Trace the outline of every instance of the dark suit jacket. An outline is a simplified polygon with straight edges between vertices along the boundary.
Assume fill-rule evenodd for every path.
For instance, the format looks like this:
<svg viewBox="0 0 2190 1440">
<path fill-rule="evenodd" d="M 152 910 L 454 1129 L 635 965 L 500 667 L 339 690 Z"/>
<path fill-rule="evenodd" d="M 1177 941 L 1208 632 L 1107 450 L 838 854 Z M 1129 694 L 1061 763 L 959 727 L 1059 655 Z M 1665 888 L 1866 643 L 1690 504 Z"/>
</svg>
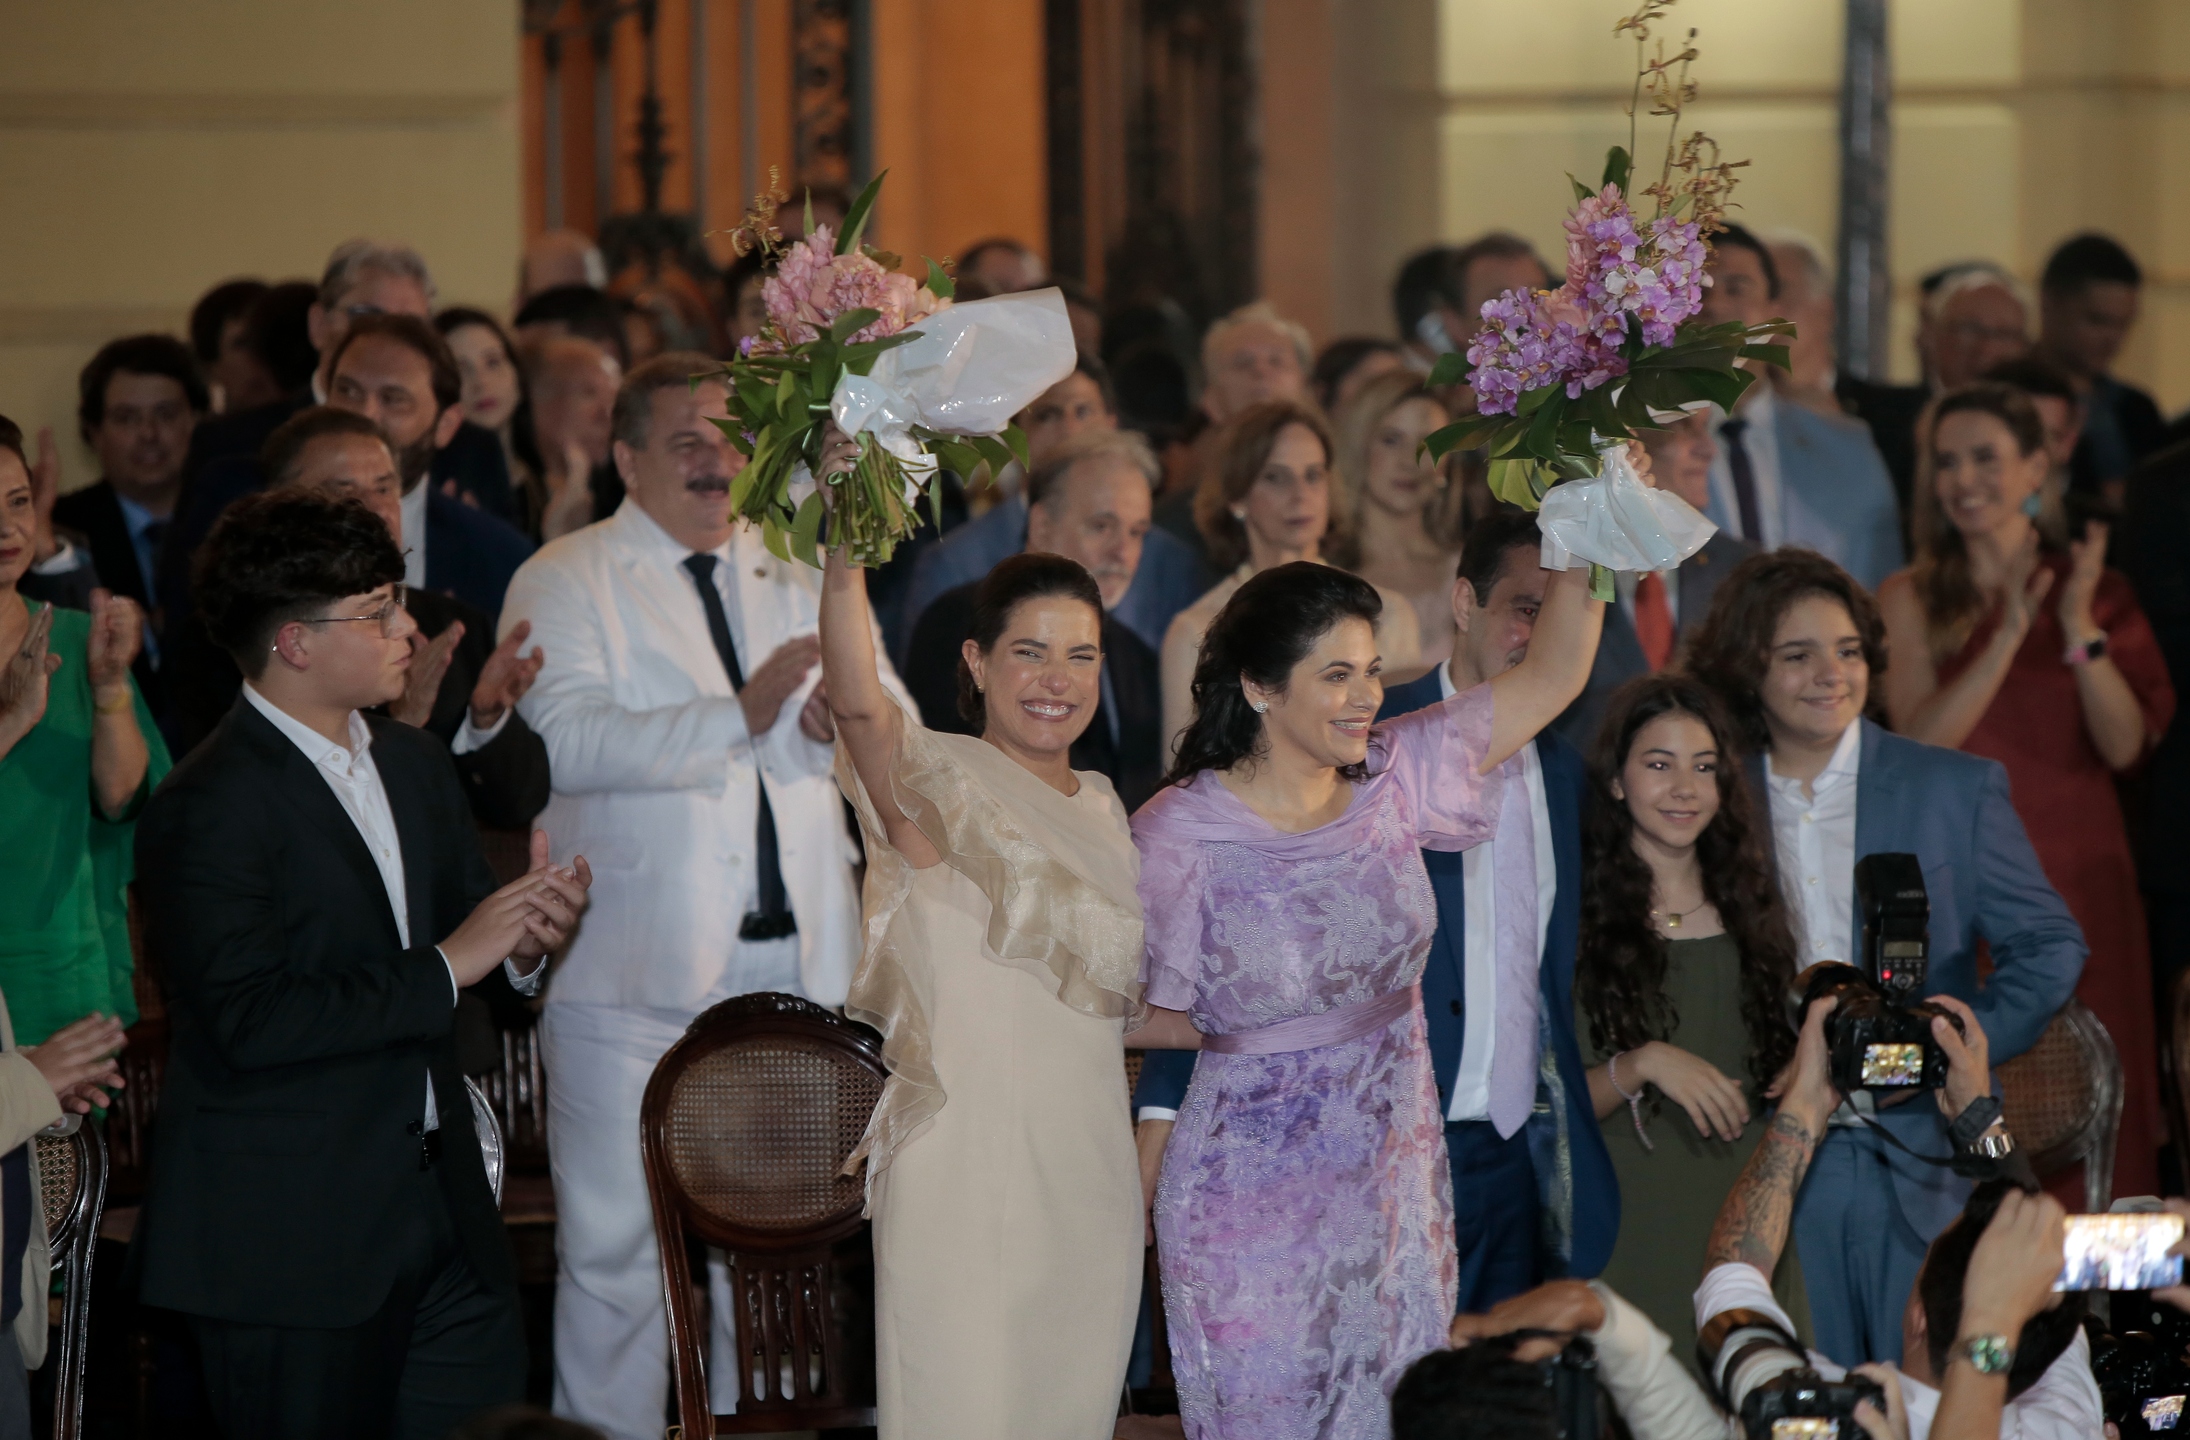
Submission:
<svg viewBox="0 0 2190 1440">
<path fill-rule="evenodd" d="M 2080 927 L 2047 879 L 2010 799 L 2007 772 L 1999 762 L 1903 738 L 1862 719 L 1854 854 L 1914 853 L 1923 869 L 1930 907 L 1930 950 L 1926 994 L 1945 993 L 1968 1002 L 1986 1033 L 1994 1065 L 2029 1050 L 2075 989 L 2087 951 Z M 1927 1240 L 1937 1235 L 1965 1203 L 1971 1182 L 1882 1146 L 1904 1217 Z M 1949 1154 L 1944 1122 L 1933 1105 L 1921 1099 L 1881 1111 L 1878 1119 L 1912 1150 L 1935 1156 Z M 1762 756 L 1749 760 L 1753 793 L 1769 805 Z M 1980 941 L 1988 948 L 1992 970 L 1980 986 L 1977 957 Z M 1859 942 L 1861 924 L 1851 915 L 1851 937 Z"/>
<path fill-rule="evenodd" d="M 103 480 L 58 499 L 53 510 L 53 521 L 85 538 L 98 584 L 114 593 L 128 597 L 145 608 L 149 617 L 158 618 L 151 576 L 144 575 L 112 482 Z M 150 711 L 164 722 L 170 711 L 164 685 L 149 650 L 141 650 L 131 669 Z"/>
<path fill-rule="evenodd" d="M 437 490 L 453 479 L 461 497 L 469 496 L 483 511 L 515 527 L 520 521 L 508 462 L 498 434 L 467 421 L 460 425 L 450 444 L 435 454 L 428 478 Z"/>
<path fill-rule="evenodd" d="M 1527 1131 L 1546 1214 L 1571 1217 L 1571 1230 L 1561 1236 L 1556 1225 L 1547 1226 L 1547 1238 L 1555 1252 L 1544 1257 L 1548 1274 L 1588 1278 L 1602 1272 L 1618 1235 L 1620 1208 L 1618 1184 L 1590 1098 L 1575 1031 L 1572 991 L 1578 935 L 1582 866 L 1580 829 L 1585 767 L 1579 755 L 1553 732 L 1537 738 L 1551 824 L 1557 888 L 1539 976 L 1543 1020 L 1564 1093 L 1557 1113 L 1532 1116 Z M 1423 851 L 1439 915 L 1421 985 L 1428 1039 L 1442 1107 L 1449 1103 L 1448 1087 L 1460 1064 L 1465 1026 L 1464 942 L 1465 908 L 1462 852 Z M 1148 1051 L 1134 1104 L 1176 1109 L 1183 1101 L 1193 1066 L 1193 1052 Z M 1388 719 L 1441 702 L 1441 688 L 1437 670 L 1387 691 L 1378 719 Z"/>
<path fill-rule="evenodd" d="M 2127 478 L 2124 522 L 2114 529 L 2113 548 L 2158 639 L 2178 695 L 2190 695 L 2190 438 L 2148 456 Z M 2178 718 L 2156 748 L 2142 777 L 2146 796 L 2145 812 L 2157 821 L 2147 826 L 2138 852 L 2146 889 L 2170 895 L 2190 892 L 2190 837 L 2174 819 L 2190 809 L 2190 722 Z"/>
<path fill-rule="evenodd" d="M 1163 772 L 1159 669 L 1157 656 L 1141 639 L 1106 612 L 1101 633 L 1109 701 L 1116 703 L 1117 738 L 1113 741 L 1109 717 L 1099 711 L 1070 752 L 1072 767 L 1106 775 L 1130 814 L 1159 789 Z M 961 647 L 969 632 L 976 585 L 964 585 L 940 594 L 919 617 L 913 631 L 902 676 L 928 728 L 944 732 L 973 733 L 957 713 L 957 676 Z"/>
<path fill-rule="evenodd" d="M 533 552 L 533 543 L 512 525 L 433 488 L 428 495 L 426 511 L 426 587 L 457 598 L 497 621 L 511 577 Z"/>
<path fill-rule="evenodd" d="M 374 858 L 315 765 L 241 699 L 213 737 L 172 771 L 137 821 L 136 856 L 149 945 L 166 994 L 172 1031 L 144 1213 L 132 1249 L 146 1303 L 236 1323 L 328 1329 L 362 1323 L 384 1302 L 402 1259 L 419 1251 L 432 1215 L 419 1204 L 420 1141 L 406 1128 L 422 1120 L 424 1077 L 431 1071 L 443 1141 L 437 1184 L 471 1269 L 514 1302 L 515 1271 L 454 1057 L 450 973 L 435 948 L 495 886 L 442 746 L 409 726 L 373 719 L 374 753 L 402 844 L 411 945 L 403 947 Z"/>
<path fill-rule="evenodd" d="M 309 387 L 265 405 L 205 418 L 194 429 L 184 466 L 185 500 L 196 477 L 216 461 L 232 458 L 256 458 L 266 439 L 287 419 L 315 403 Z"/>
<path fill-rule="evenodd" d="M 1607 607 L 1602 634 L 1589 678 L 1581 695 L 1553 722 L 1552 729 L 1581 754 L 1588 755 L 1612 693 L 1628 681 L 1650 673 L 1628 607 L 1618 603 Z M 1675 644 L 1701 625 L 1719 584 L 1741 560 L 1757 551 L 1755 544 L 1721 530 L 1678 568 L 1679 608 Z"/>
</svg>

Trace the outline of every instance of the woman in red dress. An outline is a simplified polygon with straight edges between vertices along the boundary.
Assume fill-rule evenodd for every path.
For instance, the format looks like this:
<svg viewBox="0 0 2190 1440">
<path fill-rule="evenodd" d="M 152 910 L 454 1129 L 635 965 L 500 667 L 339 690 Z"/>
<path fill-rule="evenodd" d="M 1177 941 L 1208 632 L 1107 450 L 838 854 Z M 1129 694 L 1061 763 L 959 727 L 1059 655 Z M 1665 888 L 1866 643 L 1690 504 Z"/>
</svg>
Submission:
<svg viewBox="0 0 2190 1440">
<path fill-rule="evenodd" d="M 2161 653 L 2125 577 L 2105 567 L 2106 525 L 2092 521 L 2083 540 L 2070 542 L 2051 486 L 2043 423 L 2027 394 L 2010 386 L 1979 383 L 1935 400 L 1923 429 L 1914 507 L 1915 563 L 1885 580 L 1878 594 L 1894 662 L 1882 685 L 1893 727 L 1906 736 L 1998 759 L 2008 768 L 2013 798 L 2046 873 L 2083 927 L 2090 952 L 2077 991 L 2113 1036 L 2125 1073 L 2125 1095 L 2113 1193 L 2157 1194 L 2157 1149 L 2163 1136 L 2146 922 L 2114 776 L 2140 764 L 2166 729 L 2176 704 Z"/>
</svg>

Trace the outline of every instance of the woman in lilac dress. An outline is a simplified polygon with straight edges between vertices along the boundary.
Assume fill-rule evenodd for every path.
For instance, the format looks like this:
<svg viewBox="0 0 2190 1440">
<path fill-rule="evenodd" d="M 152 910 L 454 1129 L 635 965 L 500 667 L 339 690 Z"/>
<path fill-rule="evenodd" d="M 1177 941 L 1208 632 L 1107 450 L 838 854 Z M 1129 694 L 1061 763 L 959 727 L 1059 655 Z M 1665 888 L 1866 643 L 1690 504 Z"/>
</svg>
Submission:
<svg viewBox="0 0 2190 1440">
<path fill-rule="evenodd" d="M 1379 1440 L 1389 1434 L 1387 1395 L 1408 1362 L 1445 1343 L 1458 1283 L 1449 1176 L 1417 985 L 1437 918 L 1420 848 L 1466 849 L 1499 831 L 1508 759 L 1582 690 L 1593 656 L 1603 607 L 1588 600 L 1585 569 L 1553 575 L 1526 659 L 1484 686 L 1374 728 L 1383 689 L 1373 633 L 1381 602 L 1367 582 L 1325 566 L 1298 562 L 1256 575 L 1228 603 L 1205 638 L 1193 683 L 1197 710 L 1167 787 L 1134 816 L 1147 940 L 1143 977 L 1153 1016 L 1137 1043 L 1200 1045 L 1204 1051 L 1165 1154 L 1154 1212 L 1175 1376 L 1189 1440 Z M 1525 845 L 1502 845 L 1497 887 L 1536 899 Z M 1511 798 L 1528 832 L 1526 791 L 1516 782 Z"/>
</svg>

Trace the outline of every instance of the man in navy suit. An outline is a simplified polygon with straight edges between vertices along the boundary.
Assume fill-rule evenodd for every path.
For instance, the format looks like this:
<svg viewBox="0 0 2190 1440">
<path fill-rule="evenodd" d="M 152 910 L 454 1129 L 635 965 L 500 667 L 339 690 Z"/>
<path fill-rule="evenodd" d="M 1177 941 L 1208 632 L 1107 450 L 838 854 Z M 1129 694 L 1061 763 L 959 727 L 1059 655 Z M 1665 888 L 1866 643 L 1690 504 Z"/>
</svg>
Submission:
<svg viewBox="0 0 2190 1440">
<path fill-rule="evenodd" d="M 1891 478 L 1865 424 L 1852 418 L 1831 417 L 1778 398 L 1769 371 L 1747 389 L 1730 415 L 1714 411 L 1713 431 L 1720 455 L 1712 467 L 1709 517 L 1726 532 L 1770 549 L 1789 544 L 1816 549 L 1872 588 L 1903 564 L 1903 543 L 1898 504 Z M 1713 239 L 1704 317 L 1709 322 L 1761 323 L 1774 317 L 1781 284 L 1767 248 L 1742 226 L 1729 224 Z"/>
<path fill-rule="evenodd" d="M 1788 549 L 1749 558 L 1725 580 L 1687 655 L 1690 670 L 1724 696 L 1757 750 L 1752 783 L 1769 798 L 1775 855 L 1805 965 L 1830 959 L 1863 965 L 1852 880 L 1856 860 L 1873 853 L 1914 853 L 1922 866 L 1930 908 L 1928 993 L 1953 996 L 1973 1008 L 1997 1065 L 2029 1049 L 2074 990 L 2087 952 L 2080 928 L 2046 878 L 2010 799 L 2006 771 L 1994 761 L 1901 738 L 1863 718 L 1871 675 L 1885 668 L 1884 628 L 1872 598 L 1840 567 L 1812 551 Z M 1902 1312 L 1929 1243 L 1960 1213 L 1972 1186 L 1937 1162 L 1953 1153 L 1946 1118 L 1922 1099 L 1865 1115 L 1844 1106 L 1819 1149 L 1793 1219 L 1818 1348 L 1848 1363 L 1900 1359 Z M 1980 985 L 1976 956 L 1981 942 L 1989 949 L 1991 971 Z"/>
<path fill-rule="evenodd" d="M 1591 1103 L 1573 1024 L 1572 982 L 1579 920 L 1583 762 L 1572 746 L 1548 730 L 1520 752 L 1536 831 L 1538 905 L 1530 954 L 1494 954 L 1494 899 L 1492 841 L 1458 853 L 1424 851 L 1440 919 L 1420 985 L 1452 1172 L 1460 1268 L 1459 1309 L 1477 1312 L 1553 1277 L 1594 1277 L 1607 1262 L 1619 1227 L 1618 1186 Z M 1409 713 L 1481 684 L 1525 657 L 1548 575 L 1537 565 L 1541 539 L 1534 516 L 1502 509 L 1469 531 L 1453 593 L 1458 644 L 1449 665 L 1387 691 L 1379 719 Z M 1146 1055 L 1136 1106 L 1144 1128 L 1143 1157 L 1184 1096 L 1192 1053 L 1152 1051 Z M 1536 1101 L 1521 1114 L 1498 1113 L 1491 1097 L 1511 1090 L 1493 1081 L 1519 1066 Z M 1524 1053 L 1507 1053 L 1517 1015 L 1536 1040 Z"/>
<path fill-rule="evenodd" d="M 1602 637 L 1585 689 L 1551 727 L 1585 757 L 1590 751 L 1611 694 L 1631 679 L 1659 672 L 1675 659 L 1680 641 L 1701 624 L 1720 582 L 1758 546 L 1721 529 L 1676 569 L 1656 575 L 1617 574 L 1615 602 L 1607 607 Z M 1701 513 L 1709 508 L 1711 467 L 1717 456 L 1709 412 L 1697 412 L 1643 434 L 1656 486 L 1674 493 Z"/>
</svg>

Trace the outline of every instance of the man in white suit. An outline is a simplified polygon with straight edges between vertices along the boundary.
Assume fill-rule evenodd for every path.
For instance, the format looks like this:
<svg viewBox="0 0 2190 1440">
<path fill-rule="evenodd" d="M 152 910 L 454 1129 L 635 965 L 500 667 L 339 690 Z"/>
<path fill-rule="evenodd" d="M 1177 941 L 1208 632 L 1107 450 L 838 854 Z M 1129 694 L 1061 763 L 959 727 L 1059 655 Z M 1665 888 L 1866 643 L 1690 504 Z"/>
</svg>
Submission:
<svg viewBox="0 0 2190 1440">
<path fill-rule="evenodd" d="M 842 803 L 832 777 L 833 731 L 817 681 L 818 572 L 771 556 L 752 527 L 732 523 L 728 490 L 739 458 L 712 420 L 726 416 L 724 386 L 689 378 L 720 367 L 700 354 L 666 354 L 633 369 L 615 400 L 612 454 L 628 495 L 613 517 L 549 543 L 515 574 L 501 618 L 505 629 L 525 620 L 552 660 L 519 709 L 549 747 L 554 793 L 541 823 L 564 850 L 585 852 L 596 868 L 592 908 L 552 978 L 540 1032 L 549 1086 L 548 1134 L 559 1218 L 555 1410 L 625 1440 L 660 1435 L 667 1392 L 667 1333 L 658 1260 L 638 1146 L 641 1095 L 657 1061 L 701 1010 L 740 993 L 783 990 L 831 1007 L 842 1003 L 860 947 L 860 906 Z M 726 1328 L 716 1335 L 717 1372 L 730 1375 Z"/>
</svg>

